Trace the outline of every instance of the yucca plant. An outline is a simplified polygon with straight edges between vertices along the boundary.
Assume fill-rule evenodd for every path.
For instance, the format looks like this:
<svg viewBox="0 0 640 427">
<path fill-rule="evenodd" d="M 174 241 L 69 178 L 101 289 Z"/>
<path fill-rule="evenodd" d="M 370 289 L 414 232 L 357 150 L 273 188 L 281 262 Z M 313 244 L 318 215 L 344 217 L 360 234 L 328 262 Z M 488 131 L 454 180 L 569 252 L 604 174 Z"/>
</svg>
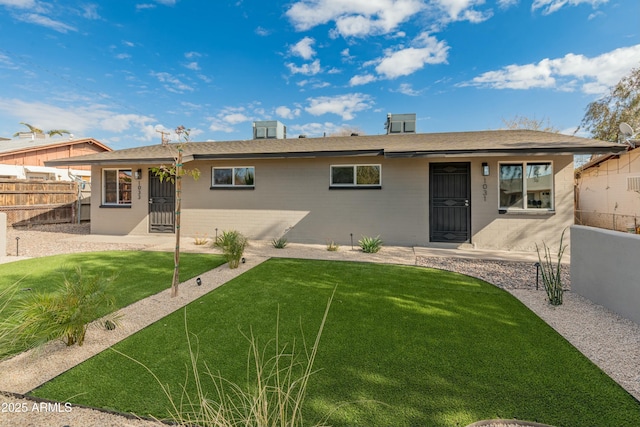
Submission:
<svg viewBox="0 0 640 427">
<path fill-rule="evenodd" d="M 271 243 L 274 248 L 281 249 L 286 247 L 288 243 L 286 238 L 282 237 L 278 238 L 274 238 Z"/>
<path fill-rule="evenodd" d="M 370 237 L 364 236 L 358 241 L 359 245 L 364 253 L 376 253 L 382 248 L 383 242 L 379 235 L 375 237 Z"/>
<path fill-rule="evenodd" d="M 543 242 L 544 263 L 540 254 L 540 249 L 536 243 L 536 246 L 543 283 L 550 304 L 556 306 L 561 305 L 563 301 L 563 291 L 561 273 L 561 263 L 562 257 L 567 245 L 563 245 L 564 235 L 566 230 L 564 230 L 561 235 L 557 257 L 557 262 L 555 266 L 551 258 L 550 248 Z"/>
<path fill-rule="evenodd" d="M 85 276 L 78 266 L 73 276 L 65 276 L 61 285 L 54 291 L 49 293 L 33 292 L 26 295 L 17 302 L 15 311 L 7 318 L 7 325 L 15 345 L 21 344 L 30 347 L 37 347 L 51 340 L 60 339 L 68 346 L 76 344 L 82 346 L 85 339 L 88 324 L 113 308 L 115 303 L 115 299 L 110 288 L 115 277 L 107 278 L 100 276 Z M 108 320 L 115 323 L 117 316 L 113 315 Z"/>
<path fill-rule="evenodd" d="M 247 238 L 238 231 L 233 230 L 231 231 L 223 231 L 223 233 L 217 237 L 214 243 L 214 247 L 221 249 L 226 261 L 228 262 L 229 268 L 233 269 L 238 268 L 241 259 L 248 242 Z"/>
</svg>

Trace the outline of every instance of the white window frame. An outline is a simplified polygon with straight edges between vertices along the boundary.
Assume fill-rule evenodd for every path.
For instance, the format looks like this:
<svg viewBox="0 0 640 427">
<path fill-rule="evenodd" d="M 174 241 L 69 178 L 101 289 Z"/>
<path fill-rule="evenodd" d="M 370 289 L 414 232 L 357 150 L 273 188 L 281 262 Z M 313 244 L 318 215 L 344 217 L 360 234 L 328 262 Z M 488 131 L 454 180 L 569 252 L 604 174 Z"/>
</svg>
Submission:
<svg viewBox="0 0 640 427">
<path fill-rule="evenodd" d="M 382 164 L 334 164 L 330 166 L 329 178 L 330 184 L 330 188 L 380 188 L 382 185 Z M 357 184 L 357 167 L 370 167 L 372 166 L 378 168 L 379 172 L 379 183 L 375 184 Z M 349 167 L 353 168 L 353 183 L 344 184 L 342 183 L 333 183 L 333 168 L 336 167 L 345 168 Z"/>
<path fill-rule="evenodd" d="M 525 161 L 506 161 L 498 162 L 498 206 L 501 211 L 511 211 L 544 212 L 553 212 L 555 209 L 555 170 L 554 161 L 543 159 L 537 160 Z M 527 178 L 526 173 L 529 164 L 550 164 L 551 168 L 551 183 L 549 190 L 551 194 L 549 195 L 550 203 L 550 207 L 543 207 L 539 208 L 529 207 L 528 198 Z M 518 165 L 522 166 L 523 175 L 522 178 L 522 199 L 523 207 L 507 207 L 501 206 L 500 197 L 500 187 L 501 183 L 500 176 L 501 165 Z"/>
<path fill-rule="evenodd" d="M 133 187 L 131 188 L 130 192 L 131 199 L 127 202 L 120 202 L 120 183 L 119 179 L 121 171 L 129 171 L 131 178 L 131 185 L 133 185 L 133 172 L 132 168 L 102 168 L 102 180 L 101 184 L 102 190 L 102 205 L 107 206 L 132 206 Z M 106 181 L 105 176 L 107 171 L 116 171 L 116 177 L 118 181 L 116 184 L 116 202 L 107 202 L 106 197 L 107 196 Z"/>
<path fill-rule="evenodd" d="M 219 166 L 217 167 L 212 167 L 211 172 L 211 188 L 255 188 L 255 166 Z M 236 173 L 236 169 L 253 169 L 253 184 L 249 185 L 245 184 L 236 184 L 235 181 Z M 232 173 L 232 184 L 215 184 L 215 169 L 231 169 Z"/>
</svg>

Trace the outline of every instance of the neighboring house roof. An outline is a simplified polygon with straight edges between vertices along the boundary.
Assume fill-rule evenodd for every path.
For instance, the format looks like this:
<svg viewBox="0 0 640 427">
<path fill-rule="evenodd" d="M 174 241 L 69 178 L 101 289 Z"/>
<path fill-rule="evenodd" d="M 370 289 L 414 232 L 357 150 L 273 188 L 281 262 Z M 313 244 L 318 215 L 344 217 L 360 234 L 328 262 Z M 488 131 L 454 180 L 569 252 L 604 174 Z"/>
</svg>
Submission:
<svg viewBox="0 0 640 427">
<path fill-rule="evenodd" d="M 593 158 L 576 170 L 577 173 L 581 172 L 588 169 L 599 166 L 599 165 L 608 160 L 614 158 L 618 158 L 621 153 L 617 153 L 615 154 L 611 153 L 607 153 Z M 636 149 L 640 149 L 640 144 L 635 147 L 628 147 L 628 153 Z M 619 144 L 622 145 L 624 144 Z"/>
<path fill-rule="evenodd" d="M 478 157 L 538 154 L 536 155 L 611 153 L 617 153 L 627 150 L 624 145 L 553 133 L 525 130 L 496 130 L 488 131 L 360 136 L 226 141 L 208 142 L 191 142 L 182 144 L 184 162 L 196 160 L 229 159 L 302 158 L 332 156 L 355 156 L 378 155 L 391 158 L 406 157 L 434 157 L 451 156 Z M 173 161 L 177 148 L 181 144 L 169 144 L 170 150 L 162 144 L 153 145 L 47 161 L 46 165 L 103 164 L 132 163 L 145 164 L 155 164 Z"/>
<path fill-rule="evenodd" d="M 53 148 L 61 146 L 67 146 L 87 143 L 101 148 L 106 151 L 112 151 L 111 148 L 92 138 L 37 138 L 33 139 L 27 138 L 19 138 L 21 139 L 0 140 L 0 154 L 4 155 Z"/>
</svg>

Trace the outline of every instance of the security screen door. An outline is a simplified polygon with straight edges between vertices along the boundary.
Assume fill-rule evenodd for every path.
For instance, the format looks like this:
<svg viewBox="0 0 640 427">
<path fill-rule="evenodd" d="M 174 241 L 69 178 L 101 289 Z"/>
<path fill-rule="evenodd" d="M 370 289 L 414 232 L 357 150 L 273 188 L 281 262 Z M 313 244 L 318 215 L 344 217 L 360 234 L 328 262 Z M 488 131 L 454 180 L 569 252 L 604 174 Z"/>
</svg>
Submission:
<svg viewBox="0 0 640 427">
<path fill-rule="evenodd" d="M 470 220 L 471 216 L 470 195 L 470 163 L 430 163 L 430 242 L 446 242 L 459 243 L 470 242 Z"/>
<path fill-rule="evenodd" d="M 149 232 L 154 233 L 173 233 L 175 228 L 175 184 L 166 180 L 162 182 L 154 173 L 149 172 Z"/>
</svg>

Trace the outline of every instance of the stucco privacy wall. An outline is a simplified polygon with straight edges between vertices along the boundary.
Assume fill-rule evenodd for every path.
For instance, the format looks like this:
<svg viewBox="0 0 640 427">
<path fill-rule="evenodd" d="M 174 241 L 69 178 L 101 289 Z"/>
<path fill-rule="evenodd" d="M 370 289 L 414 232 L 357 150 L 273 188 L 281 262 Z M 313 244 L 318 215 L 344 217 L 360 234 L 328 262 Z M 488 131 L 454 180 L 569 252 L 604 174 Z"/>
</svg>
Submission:
<svg viewBox="0 0 640 427">
<path fill-rule="evenodd" d="M 531 161 L 531 157 L 490 158 L 489 163 L 491 173 L 487 178 L 481 175 L 481 158 L 454 158 L 448 159 L 364 157 L 219 161 L 187 163 L 187 167 L 200 169 L 202 177 L 197 181 L 187 177 L 183 181 L 182 235 L 214 235 L 216 231 L 237 229 L 253 239 L 270 239 L 284 235 L 291 242 L 323 243 L 332 240 L 342 245 L 349 245 L 352 233 L 355 242 L 363 236 L 381 236 L 388 245 L 429 245 L 429 162 L 469 162 L 471 167 L 471 212 L 472 242 L 476 247 L 522 250 L 535 250 L 535 244 L 544 241 L 551 245 L 558 239 L 563 228 L 571 225 L 573 217 L 573 181 L 572 156 L 556 156 L 552 158 L 535 157 L 535 161 L 553 161 L 555 177 L 555 214 L 530 215 L 498 214 L 498 162 Z M 142 179 L 133 183 L 132 204 L 130 208 L 100 208 L 97 203 L 92 204 L 92 234 L 147 234 L 148 188 L 147 169 L 142 167 Z M 329 189 L 330 166 L 346 164 L 382 164 L 382 189 Z M 255 166 L 255 190 L 210 190 L 212 167 Z M 101 200 L 101 167 L 94 167 L 93 199 Z M 138 165 L 118 165 L 136 170 Z"/>
<path fill-rule="evenodd" d="M 573 226 L 571 230 L 572 238 L 571 247 L 571 286 L 573 291 L 600 305 L 640 324 L 640 280 L 638 276 L 638 255 L 640 251 L 640 235 L 630 234 L 614 231 L 582 226 Z"/>
</svg>

